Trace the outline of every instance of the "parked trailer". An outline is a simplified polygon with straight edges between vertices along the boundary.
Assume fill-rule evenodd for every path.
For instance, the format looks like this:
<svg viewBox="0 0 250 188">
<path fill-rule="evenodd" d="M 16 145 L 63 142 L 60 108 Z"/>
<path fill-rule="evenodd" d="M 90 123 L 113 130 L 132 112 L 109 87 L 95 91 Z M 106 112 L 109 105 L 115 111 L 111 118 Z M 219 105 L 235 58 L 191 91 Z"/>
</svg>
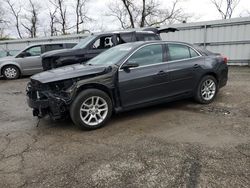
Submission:
<svg viewBox="0 0 250 188">
<path fill-rule="evenodd" d="M 182 41 L 198 45 L 211 51 L 221 53 L 229 58 L 229 64 L 234 65 L 250 65 L 250 17 L 245 18 L 237 18 L 225 20 L 220 20 L 203 22 L 191 23 L 176 24 L 165 27 L 176 27 L 179 31 L 174 33 L 162 34 L 162 39 L 167 40 Z"/>
</svg>

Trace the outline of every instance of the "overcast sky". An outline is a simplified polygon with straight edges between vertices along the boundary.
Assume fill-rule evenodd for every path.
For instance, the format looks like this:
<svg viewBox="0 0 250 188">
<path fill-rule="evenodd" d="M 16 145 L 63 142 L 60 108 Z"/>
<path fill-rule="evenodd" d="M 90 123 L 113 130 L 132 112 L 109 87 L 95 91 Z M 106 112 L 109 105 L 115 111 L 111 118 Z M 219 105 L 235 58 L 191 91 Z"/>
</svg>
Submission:
<svg viewBox="0 0 250 188">
<path fill-rule="evenodd" d="M 91 17 L 96 21 L 86 24 L 85 27 L 86 29 L 90 29 L 91 31 L 108 30 L 120 29 L 120 25 L 113 17 L 105 16 L 108 12 L 108 5 L 112 4 L 113 0 L 89 0 L 87 7 L 89 17 Z M 185 12 L 194 15 L 188 22 L 206 21 L 211 20 L 221 19 L 221 16 L 213 5 L 210 0 L 183 0 L 179 5 Z M 44 30 L 48 30 L 48 26 L 44 25 L 44 18 L 48 16 L 48 10 L 53 8 L 49 6 L 52 6 L 48 2 L 48 0 L 36 0 L 43 8 L 39 15 L 40 23 L 40 33 L 43 33 Z M 241 0 L 234 13 L 232 17 L 247 16 L 246 12 L 249 11 L 250 13 L 250 0 Z M 10 26 L 6 33 L 13 37 L 17 37 L 16 33 L 15 28 Z M 162 8 L 171 6 L 172 0 L 157 0 L 162 3 Z M 13 2 L 19 1 L 22 4 L 28 5 L 28 0 L 13 0 Z M 68 0 L 67 6 L 71 7 L 73 1 Z M 70 25 L 71 18 L 70 16 L 68 20 Z M 69 12 L 68 10 L 69 15 L 73 15 Z"/>
<path fill-rule="evenodd" d="M 184 10 L 184 11 L 193 15 L 195 16 L 189 21 L 194 22 L 201 21 L 214 20 L 221 19 L 221 16 L 213 5 L 210 0 L 183 0 L 181 4 L 180 5 Z M 89 7 L 89 14 L 97 20 L 99 20 L 99 23 L 106 23 L 107 19 L 109 24 L 106 26 L 111 29 L 115 28 L 120 25 L 116 22 L 112 22 L 114 18 L 109 18 L 103 15 L 107 8 L 106 8 L 110 1 L 111 2 L 113 1 L 111 0 L 90 0 Z M 239 17 L 239 15 L 246 16 L 246 10 L 250 11 L 250 0 L 241 0 L 239 4 L 235 10 L 233 17 Z M 170 2 L 173 2 L 170 0 L 158 0 L 162 3 L 163 7 L 168 7 Z"/>
</svg>

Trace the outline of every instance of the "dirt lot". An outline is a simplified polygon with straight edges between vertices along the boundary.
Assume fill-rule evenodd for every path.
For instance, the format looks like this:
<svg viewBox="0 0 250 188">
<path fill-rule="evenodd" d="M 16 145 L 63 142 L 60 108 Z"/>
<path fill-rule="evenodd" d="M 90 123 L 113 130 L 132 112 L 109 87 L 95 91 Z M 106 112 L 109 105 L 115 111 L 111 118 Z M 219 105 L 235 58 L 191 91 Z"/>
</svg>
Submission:
<svg viewBox="0 0 250 188">
<path fill-rule="evenodd" d="M 214 103 L 209 105 L 199 105 L 190 100 L 186 100 L 129 112 L 116 115 L 104 128 L 94 131 L 81 131 L 69 121 L 54 122 L 44 118 L 36 128 L 37 119 L 33 117 L 31 111 L 26 105 L 25 90 L 28 78 L 12 81 L 0 80 L 0 187 L 142 187 L 250 187 L 250 68 L 242 67 L 231 67 L 228 85 L 220 91 Z"/>
</svg>

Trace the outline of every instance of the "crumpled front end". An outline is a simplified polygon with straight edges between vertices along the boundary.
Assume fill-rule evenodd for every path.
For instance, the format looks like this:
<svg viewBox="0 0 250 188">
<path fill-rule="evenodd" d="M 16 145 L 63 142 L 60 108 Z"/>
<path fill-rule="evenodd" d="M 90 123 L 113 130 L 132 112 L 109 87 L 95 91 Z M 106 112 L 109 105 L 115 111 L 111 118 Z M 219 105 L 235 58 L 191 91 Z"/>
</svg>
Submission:
<svg viewBox="0 0 250 188">
<path fill-rule="evenodd" d="M 69 88 L 72 86 L 72 81 L 64 82 L 59 82 L 52 85 L 48 84 L 43 84 L 35 80 L 30 80 L 32 81 L 28 83 L 26 91 L 27 97 L 27 102 L 29 106 L 33 109 L 33 115 L 38 117 L 41 118 L 47 115 L 49 115 L 52 119 L 56 120 L 57 119 L 61 119 L 66 116 L 68 111 L 69 105 L 71 103 L 72 95 L 71 97 L 72 91 L 69 89 L 70 90 L 65 90 L 65 88 Z"/>
</svg>

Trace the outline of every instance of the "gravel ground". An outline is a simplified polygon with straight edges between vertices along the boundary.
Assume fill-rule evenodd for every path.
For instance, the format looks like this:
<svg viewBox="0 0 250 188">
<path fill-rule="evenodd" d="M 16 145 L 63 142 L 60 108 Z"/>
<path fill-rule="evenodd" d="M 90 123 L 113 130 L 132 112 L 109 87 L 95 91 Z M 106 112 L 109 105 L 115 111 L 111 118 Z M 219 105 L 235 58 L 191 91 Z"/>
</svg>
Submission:
<svg viewBox="0 0 250 188">
<path fill-rule="evenodd" d="M 0 80 L 0 187 L 130 187 L 235 187 L 250 187 L 250 77 L 250 68 L 244 67 L 230 67 L 229 80 L 228 85 L 220 91 L 215 101 L 209 105 L 199 105 L 190 100 L 185 100 L 132 111 L 116 115 L 111 120 L 106 126 L 101 129 L 93 131 L 81 131 L 69 121 L 63 121 L 53 122 L 48 119 L 42 119 L 38 127 L 36 127 L 37 121 L 26 104 L 25 93 L 25 88 L 28 78 L 11 81 Z"/>
</svg>

